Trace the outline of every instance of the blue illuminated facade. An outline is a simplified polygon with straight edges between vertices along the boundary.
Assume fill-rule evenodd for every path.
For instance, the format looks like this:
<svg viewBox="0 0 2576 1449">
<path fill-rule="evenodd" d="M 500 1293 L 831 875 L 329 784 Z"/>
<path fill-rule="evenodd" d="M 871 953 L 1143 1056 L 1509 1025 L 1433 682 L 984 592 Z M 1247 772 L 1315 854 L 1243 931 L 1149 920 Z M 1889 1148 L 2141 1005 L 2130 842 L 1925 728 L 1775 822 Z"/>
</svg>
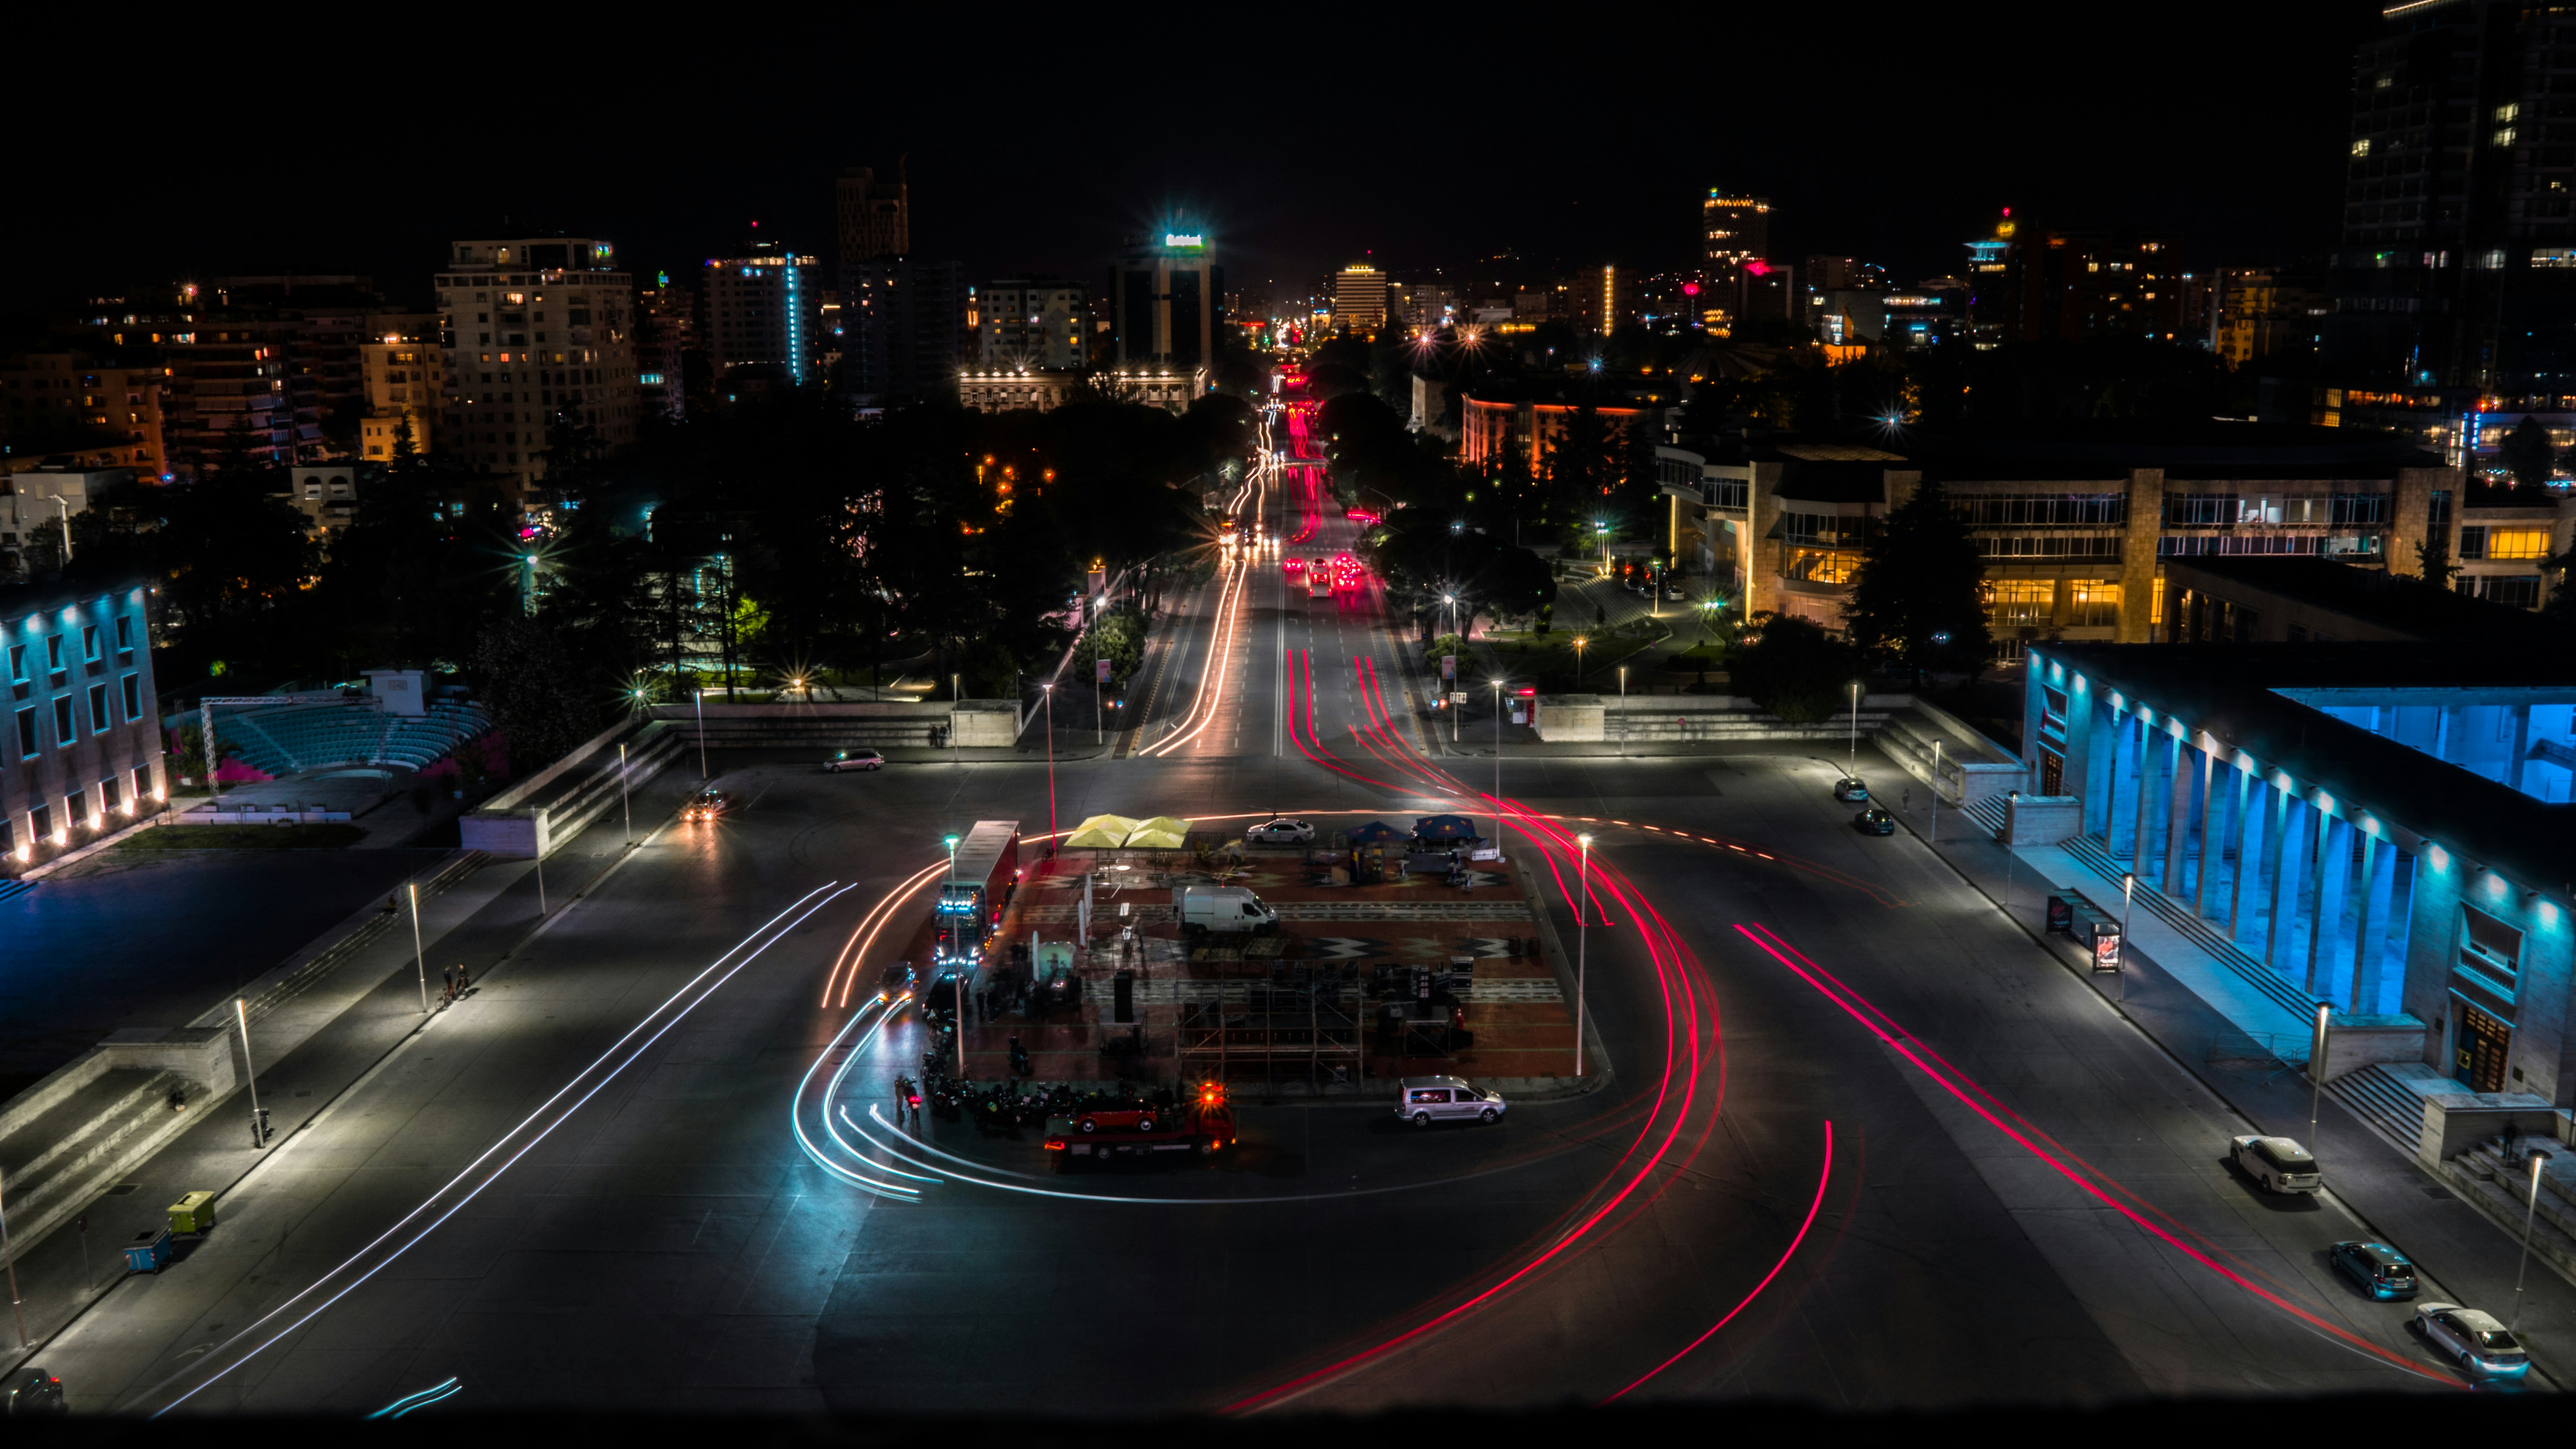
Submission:
<svg viewBox="0 0 2576 1449">
<path fill-rule="evenodd" d="M 2458 644 L 2363 643 L 2292 645 L 2045 645 L 2029 655 L 2023 740 L 2039 792 L 2082 801 L 2082 836 L 2068 848 L 2101 852 L 2195 918 L 2194 931 L 2285 1007 L 2320 1003 L 2383 1032 L 2420 1033 L 2421 1058 L 2476 1092 L 2535 1092 L 2559 1106 L 2576 1105 L 2568 1016 L 2576 998 L 2576 846 L 2576 672 L 2559 651 L 2517 651 Z"/>
<path fill-rule="evenodd" d="M 168 791 L 146 618 L 147 586 L 135 580 L 102 590 L 46 586 L 0 590 L 0 677 L 9 691 L 8 718 L 0 721 L 0 874 L 10 875 L 161 809 Z"/>
</svg>

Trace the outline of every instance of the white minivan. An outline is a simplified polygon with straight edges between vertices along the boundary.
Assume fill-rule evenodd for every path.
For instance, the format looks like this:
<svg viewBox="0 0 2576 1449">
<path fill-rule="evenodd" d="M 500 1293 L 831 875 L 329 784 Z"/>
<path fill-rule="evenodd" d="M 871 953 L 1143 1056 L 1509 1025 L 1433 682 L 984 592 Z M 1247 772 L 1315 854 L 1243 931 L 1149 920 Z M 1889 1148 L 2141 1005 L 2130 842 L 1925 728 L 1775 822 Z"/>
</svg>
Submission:
<svg viewBox="0 0 2576 1449">
<path fill-rule="evenodd" d="M 1185 886 L 1173 889 L 1173 906 L 1184 936 L 1238 933 L 1268 934 L 1278 929 L 1278 914 L 1246 887 Z"/>
<path fill-rule="evenodd" d="M 1462 1078 L 1442 1076 L 1400 1079 L 1396 1115 L 1421 1128 L 1442 1120 L 1472 1120 L 1493 1124 L 1508 1108 L 1499 1093 L 1477 1089 Z"/>
</svg>

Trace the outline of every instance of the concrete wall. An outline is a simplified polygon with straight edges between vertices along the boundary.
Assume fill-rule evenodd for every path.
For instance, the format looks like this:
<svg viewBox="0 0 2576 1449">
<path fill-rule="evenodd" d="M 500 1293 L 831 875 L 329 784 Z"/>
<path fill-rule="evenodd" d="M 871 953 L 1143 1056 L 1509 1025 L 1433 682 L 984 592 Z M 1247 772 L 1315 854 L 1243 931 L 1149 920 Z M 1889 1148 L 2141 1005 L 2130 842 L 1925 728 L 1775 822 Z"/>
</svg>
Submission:
<svg viewBox="0 0 2576 1449">
<path fill-rule="evenodd" d="M 171 1072 L 220 1095 L 230 1091 L 237 1080 L 230 1034 L 221 1027 L 142 1028 L 124 1028 L 110 1035 L 97 1050 L 105 1060 L 107 1069 L 125 1068 Z"/>
<path fill-rule="evenodd" d="M 956 701 L 949 710 L 949 747 L 1011 748 L 1015 744 L 1024 722 L 1019 702 L 1012 700 L 970 700 Z"/>
<path fill-rule="evenodd" d="M 2426 1023 L 2413 1017 L 2401 1015 L 2385 1017 L 2334 1017 L 2328 1032 L 2323 1077 L 2329 1082 L 2352 1070 L 2378 1063 L 2418 1063 L 2425 1059 Z"/>
<path fill-rule="evenodd" d="M 1577 695 L 1537 696 L 1537 716 L 1533 723 L 1534 732 L 1544 743 L 1601 742 L 1607 738 L 1604 727 L 1605 708 L 1600 695 Z"/>
<path fill-rule="evenodd" d="M 2006 842 L 2012 845 L 2055 845 L 2082 833 L 2082 800 L 2076 796 L 2044 796 L 2022 794 L 2015 798 L 2008 796 L 2006 810 Z"/>
<path fill-rule="evenodd" d="M 2510 1124 L 2523 1133 L 2556 1132 L 2559 1118 L 2545 1099 L 2529 1093 L 2462 1093 L 2425 1096 L 2417 1154 L 2417 1162 L 2438 1174 L 2443 1164 L 2483 1137 L 2494 1137 Z"/>
</svg>

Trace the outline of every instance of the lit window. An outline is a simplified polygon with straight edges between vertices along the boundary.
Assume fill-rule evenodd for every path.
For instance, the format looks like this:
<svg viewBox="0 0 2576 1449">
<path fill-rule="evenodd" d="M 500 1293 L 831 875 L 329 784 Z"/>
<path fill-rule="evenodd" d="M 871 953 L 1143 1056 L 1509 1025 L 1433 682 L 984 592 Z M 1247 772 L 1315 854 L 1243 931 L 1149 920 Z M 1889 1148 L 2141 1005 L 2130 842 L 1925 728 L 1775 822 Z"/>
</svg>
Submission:
<svg viewBox="0 0 2576 1449">
<path fill-rule="evenodd" d="M 2492 528 L 2488 531 L 2486 558 L 2497 560 L 2534 560 L 2549 557 L 2550 531 L 2543 527 L 2526 528 Z"/>
<path fill-rule="evenodd" d="M 2351 148 L 2351 155 L 2355 157 L 2366 157 L 2371 153 L 2372 143 L 2368 138 L 2353 141 Z"/>
</svg>

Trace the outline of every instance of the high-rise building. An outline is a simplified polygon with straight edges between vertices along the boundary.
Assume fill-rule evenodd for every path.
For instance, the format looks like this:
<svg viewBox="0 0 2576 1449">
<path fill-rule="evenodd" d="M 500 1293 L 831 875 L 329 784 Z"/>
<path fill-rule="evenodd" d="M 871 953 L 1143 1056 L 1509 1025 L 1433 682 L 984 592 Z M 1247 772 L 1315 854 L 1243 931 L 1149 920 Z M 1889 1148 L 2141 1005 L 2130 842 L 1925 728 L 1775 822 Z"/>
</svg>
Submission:
<svg viewBox="0 0 2576 1449">
<path fill-rule="evenodd" d="M 1634 296 L 1635 272 L 1604 264 L 1579 271 L 1570 286 L 1570 319 L 1580 332 L 1605 337 L 1635 320 L 1636 310 Z"/>
<path fill-rule="evenodd" d="M 79 468 L 129 466 L 145 476 L 156 478 L 167 471 L 163 427 L 164 367 L 121 364 L 127 359 L 64 351 L 26 353 L 0 364 L 0 439 L 11 462 L 23 466 L 58 457 Z"/>
<path fill-rule="evenodd" d="M 859 406 L 875 406 L 952 397 L 968 345 L 968 290 L 961 263 L 925 261 L 899 256 L 883 256 L 846 266 L 841 292 L 843 325 L 843 388 Z"/>
<path fill-rule="evenodd" d="M 1768 258 L 1768 229 L 1772 207 L 1767 198 L 1740 195 L 1713 188 L 1703 202 L 1703 257 L 1712 279 L 1722 283 L 1744 262 Z"/>
<path fill-rule="evenodd" d="M 2332 299 L 2317 279 L 2274 268 L 2229 268 L 2214 273 L 2214 306 L 2209 345 L 2231 367 L 2242 368 L 2264 359 L 2304 359 L 2313 357 L 2320 330 L 2332 308 Z"/>
<path fill-rule="evenodd" d="M 911 248 L 909 232 L 908 185 L 902 166 L 893 180 L 879 183 L 870 167 L 846 167 L 836 185 L 839 261 L 843 268 L 883 256 L 909 255 Z"/>
<path fill-rule="evenodd" d="M 1337 326 L 1373 331 L 1387 321 L 1389 280 L 1386 274 L 1366 263 L 1355 263 L 1340 270 L 1335 276 L 1332 291 L 1333 322 Z"/>
<path fill-rule="evenodd" d="M 816 380 L 813 355 L 819 350 L 815 259 L 770 242 L 755 242 L 738 258 L 707 260 L 702 280 L 704 339 L 711 368 L 719 380 L 746 366 L 780 370 L 791 385 Z"/>
<path fill-rule="evenodd" d="M 442 330 L 444 409 L 437 423 L 442 452 L 526 484 L 544 478 L 549 428 L 561 425 L 587 429 L 602 447 L 614 448 L 633 442 L 637 418 L 631 277 L 617 266 L 611 244 L 588 237 L 462 240 L 451 245 L 451 262 L 434 278 Z"/>
<path fill-rule="evenodd" d="M 1886 269 L 1880 265 L 1849 256 L 1810 256 L 1806 260 L 1804 278 L 1806 286 L 1816 290 L 1883 291 L 1890 287 Z"/>
<path fill-rule="evenodd" d="M 1132 240 L 1128 253 L 1111 269 L 1113 365 L 1122 370 L 1160 370 L 1188 378 L 1213 368 L 1222 321 L 1223 272 L 1201 233 L 1171 231 Z"/>
<path fill-rule="evenodd" d="M 636 355 L 638 402 L 644 413 L 677 422 L 685 415 L 690 357 L 696 350 L 695 299 L 687 289 L 672 286 L 664 274 L 656 286 L 637 293 L 636 320 Z M 695 365 L 705 366 L 702 356 Z"/>
<path fill-rule="evenodd" d="M 425 326 L 390 330 L 359 348 L 364 397 L 358 435 L 358 454 L 365 462 L 393 462 L 402 425 L 408 421 L 415 453 L 430 453 L 435 435 L 435 420 L 444 395 L 442 355 L 437 345 L 436 318 L 431 317 Z"/>
<path fill-rule="evenodd" d="M 2204 341 L 2203 286 L 2181 269 L 2179 240 L 2170 234 L 2127 232 L 2079 232 L 2035 229 L 2005 213 L 1992 236 L 1967 243 L 1972 286 L 1968 315 L 1979 345 L 2120 336 L 2189 343 Z"/>
<path fill-rule="evenodd" d="M 1089 290 L 1084 284 L 1059 278 L 993 280 L 975 291 L 973 305 L 978 360 L 984 368 L 1062 370 L 1084 367 L 1088 361 L 1085 333 Z"/>
</svg>

